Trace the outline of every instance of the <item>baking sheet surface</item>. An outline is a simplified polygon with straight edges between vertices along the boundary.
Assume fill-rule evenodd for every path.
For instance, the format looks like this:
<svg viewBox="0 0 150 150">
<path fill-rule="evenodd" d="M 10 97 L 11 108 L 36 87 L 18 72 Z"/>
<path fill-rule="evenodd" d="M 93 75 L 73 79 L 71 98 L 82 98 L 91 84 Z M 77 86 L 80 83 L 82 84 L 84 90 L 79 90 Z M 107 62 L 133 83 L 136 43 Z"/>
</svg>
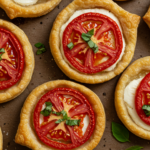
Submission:
<svg viewBox="0 0 150 150">
<path fill-rule="evenodd" d="M 4 138 L 4 150 L 29 150 L 28 148 L 17 144 L 14 141 L 15 135 L 18 127 L 19 121 L 19 117 L 21 109 L 25 100 L 31 91 L 38 86 L 48 81 L 51 81 L 59 79 L 63 79 L 70 80 L 69 78 L 65 76 L 62 72 L 57 66 L 51 54 L 48 42 L 49 40 L 49 34 L 51 30 L 54 21 L 59 12 L 67 6 L 73 0 L 63 0 L 53 11 L 46 15 L 38 18 L 29 19 L 19 18 L 12 20 L 10 20 L 2 9 L 0 9 L 0 18 L 7 20 L 12 22 L 21 28 L 27 35 L 33 47 L 34 52 L 35 56 L 35 68 L 32 80 L 26 90 L 19 96 L 13 100 L 9 102 L 0 105 L 0 128 L 1 126 Z M 130 142 L 126 143 L 120 143 L 113 138 L 111 131 L 111 122 L 113 121 L 121 123 L 116 113 L 114 105 L 114 95 L 115 87 L 120 76 L 118 76 L 113 79 L 107 82 L 102 84 L 93 85 L 83 84 L 88 87 L 96 93 L 100 98 L 104 106 L 106 114 L 106 128 L 103 136 L 99 144 L 94 150 L 124 150 L 130 146 L 139 145 L 144 147 L 144 150 L 150 150 L 149 141 L 140 138 L 130 133 Z M 142 19 L 138 31 L 138 37 L 137 44 L 134 56 L 132 62 L 139 58 L 150 55 L 150 30 Z M 142 18 L 146 12 L 150 4 L 150 0 L 130 0 L 126 2 L 117 2 L 121 7 L 130 12 L 141 16 Z M 34 44 L 39 42 L 43 43 L 47 47 L 47 52 L 41 55 L 36 55 L 36 50 L 37 50 L 34 46 Z"/>
</svg>

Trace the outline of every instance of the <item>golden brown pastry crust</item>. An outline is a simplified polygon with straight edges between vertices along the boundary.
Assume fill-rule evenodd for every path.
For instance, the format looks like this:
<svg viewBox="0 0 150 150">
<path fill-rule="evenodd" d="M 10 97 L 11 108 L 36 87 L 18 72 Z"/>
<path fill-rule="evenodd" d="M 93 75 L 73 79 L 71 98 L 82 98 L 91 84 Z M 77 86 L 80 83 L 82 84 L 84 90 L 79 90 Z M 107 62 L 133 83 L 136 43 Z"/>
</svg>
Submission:
<svg viewBox="0 0 150 150">
<path fill-rule="evenodd" d="M 37 4 L 30 6 L 26 6 L 24 7 L 17 4 L 12 0 L 0 0 L 0 7 L 5 10 L 5 11 L 10 19 L 13 19 L 17 17 L 22 17 L 26 18 L 37 17 L 44 15 L 48 13 L 56 7 L 61 1 L 62 0 L 49 0 L 46 2 Z"/>
<path fill-rule="evenodd" d="M 0 150 L 2 150 L 3 146 L 3 138 L 1 128 L 0 129 Z"/>
<path fill-rule="evenodd" d="M 143 19 L 147 24 L 149 27 L 150 29 L 150 6 L 147 12 L 143 18 Z"/>
<path fill-rule="evenodd" d="M 150 140 L 150 131 L 145 130 L 140 127 L 134 123 L 134 122 L 129 115 L 127 109 L 125 105 L 124 98 L 124 91 L 126 87 L 130 82 L 131 81 L 139 74 L 143 71 L 147 71 L 150 72 L 150 56 L 149 56 L 137 60 L 129 66 L 126 70 L 122 75 L 117 85 L 115 93 L 115 105 L 118 116 L 123 123 L 131 132 L 140 137 L 144 139 Z"/>
<path fill-rule="evenodd" d="M 136 15 L 130 13 L 124 10 L 111 0 L 75 0 L 64 9 L 57 17 L 54 23 L 50 36 L 49 42 L 51 49 L 51 51 L 56 62 L 60 69 L 70 78 L 80 82 L 93 84 L 100 83 L 107 81 L 113 78 L 124 70 L 130 62 L 133 56 L 135 48 L 137 36 L 137 30 L 140 19 L 140 17 Z M 61 27 L 72 15 L 76 10 L 92 8 L 98 8 L 98 7 L 106 9 L 112 12 L 119 20 L 122 27 L 124 36 L 126 43 L 125 53 L 122 58 L 118 63 L 116 68 L 112 71 L 107 72 L 103 72 L 91 75 L 89 74 L 84 74 L 73 69 L 64 59 L 61 53 L 60 46 L 60 31 Z"/>
<path fill-rule="evenodd" d="M 55 88 L 60 87 L 65 87 L 72 88 L 82 93 L 89 101 L 92 106 L 93 110 L 94 110 L 95 114 L 96 125 L 93 133 L 90 139 L 84 144 L 76 149 L 77 150 L 91 150 L 95 148 L 98 144 L 103 134 L 105 127 L 105 114 L 103 106 L 98 97 L 98 96 L 89 89 L 79 84 L 72 82 L 64 80 L 56 80 L 58 81 L 54 81 L 48 82 L 40 86 L 33 90 L 26 100 L 21 112 L 20 121 L 20 122 L 17 133 L 15 138 L 15 142 L 22 145 L 26 146 L 32 149 L 33 150 L 54 150 L 54 148 L 52 148 L 46 145 L 39 140 L 34 130 L 33 124 L 32 121 L 32 115 L 35 107 L 40 98 L 49 91 Z"/>
<path fill-rule="evenodd" d="M 13 86 L 9 88 L 4 90 L 0 90 L 0 103 L 6 102 L 11 100 L 18 96 L 19 95 L 25 90 L 31 79 L 33 73 L 34 67 L 34 56 L 33 52 L 32 47 L 27 37 L 23 31 L 15 25 L 11 23 L 0 19 L 0 27 L 4 28 L 12 32 L 17 38 L 22 46 L 24 52 L 24 56 L 25 64 L 23 73 L 21 79 Z"/>
</svg>

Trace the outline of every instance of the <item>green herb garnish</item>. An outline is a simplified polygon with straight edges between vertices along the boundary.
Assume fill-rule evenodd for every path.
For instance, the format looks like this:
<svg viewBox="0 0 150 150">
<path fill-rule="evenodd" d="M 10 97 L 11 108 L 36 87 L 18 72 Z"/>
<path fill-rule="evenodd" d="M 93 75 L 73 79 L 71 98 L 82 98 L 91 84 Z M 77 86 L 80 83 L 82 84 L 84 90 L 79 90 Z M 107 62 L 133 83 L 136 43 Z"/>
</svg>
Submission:
<svg viewBox="0 0 150 150">
<path fill-rule="evenodd" d="M 78 120 L 66 120 L 66 124 L 70 126 L 73 126 L 78 125 L 79 127 L 81 120 L 82 119 Z"/>
<path fill-rule="evenodd" d="M 61 112 L 57 112 L 53 111 L 52 113 L 58 116 L 62 115 L 61 114 Z"/>
<path fill-rule="evenodd" d="M 52 104 L 53 103 L 49 102 L 44 103 L 46 104 L 46 108 L 39 113 L 43 115 L 45 116 L 49 116 L 52 110 Z"/>
<path fill-rule="evenodd" d="M 143 105 L 142 110 L 143 108 L 144 112 L 148 118 L 150 115 L 150 105 Z"/>
<path fill-rule="evenodd" d="M 2 56 L 5 52 L 5 50 L 6 49 L 2 48 L 0 50 L 1 55 L 0 53 L 0 60 L 2 60 Z"/>
<path fill-rule="evenodd" d="M 94 29 L 90 30 L 90 31 L 86 33 L 82 33 L 82 35 L 81 36 L 84 41 L 87 42 L 88 46 L 95 52 L 93 53 L 97 53 L 98 52 L 98 48 L 97 44 L 94 43 L 91 39 L 91 38 L 94 34 Z"/>
<path fill-rule="evenodd" d="M 58 120 L 54 123 L 58 124 L 66 120 L 62 119 L 60 119 Z"/>
<path fill-rule="evenodd" d="M 67 47 L 71 50 L 74 46 L 74 44 L 72 42 L 68 44 Z"/>
<path fill-rule="evenodd" d="M 128 150 L 140 150 L 144 147 L 138 146 L 132 146 L 132 147 L 125 149 Z"/>
<path fill-rule="evenodd" d="M 112 123 L 112 132 L 114 137 L 120 142 L 129 142 L 129 132 L 126 127 L 120 124 L 113 122 Z"/>
<path fill-rule="evenodd" d="M 34 46 L 38 48 L 37 52 L 35 53 L 38 55 L 43 53 L 46 52 L 46 49 L 44 44 L 40 43 L 36 43 Z"/>
</svg>

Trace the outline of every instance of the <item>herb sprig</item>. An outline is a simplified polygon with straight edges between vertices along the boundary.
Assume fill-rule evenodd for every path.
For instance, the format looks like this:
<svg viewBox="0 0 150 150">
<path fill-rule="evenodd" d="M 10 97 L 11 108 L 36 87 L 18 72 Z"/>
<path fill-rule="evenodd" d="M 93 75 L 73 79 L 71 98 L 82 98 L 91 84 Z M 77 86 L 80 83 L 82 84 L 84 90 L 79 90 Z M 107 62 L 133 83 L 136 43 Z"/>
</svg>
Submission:
<svg viewBox="0 0 150 150">
<path fill-rule="evenodd" d="M 140 146 L 132 146 L 132 147 L 125 149 L 128 150 L 140 150 L 144 148 Z"/>
<path fill-rule="evenodd" d="M 39 49 L 37 50 L 36 54 L 39 55 L 43 53 L 47 51 L 46 50 L 45 45 L 39 42 L 40 43 L 36 43 L 34 46 Z"/>
<path fill-rule="evenodd" d="M 57 115 L 58 116 L 62 115 L 63 117 L 63 119 L 60 119 L 55 122 L 57 124 L 62 123 L 60 122 L 66 121 L 66 124 L 70 126 L 73 126 L 78 125 L 79 127 L 81 120 L 82 119 L 76 120 L 72 120 L 70 119 L 72 118 L 68 117 L 67 112 L 63 110 L 60 112 L 56 112 L 52 110 L 52 106 L 53 107 L 51 102 L 45 102 L 46 106 L 46 108 L 39 113 L 42 114 L 44 116 L 49 116 L 51 113 Z"/>
<path fill-rule="evenodd" d="M 143 105 L 142 109 L 143 109 L 146 116 L 149 117 L 150 115 L 150 105 Z"/>
<path fill-rule="evenodd" d="M 0 50 L 1 55 L 0 53 L 0 60 L 2 60 L 2 56 L 5 52 L 5 50 L 6 49 L 2 48 Z"/>
</svg>

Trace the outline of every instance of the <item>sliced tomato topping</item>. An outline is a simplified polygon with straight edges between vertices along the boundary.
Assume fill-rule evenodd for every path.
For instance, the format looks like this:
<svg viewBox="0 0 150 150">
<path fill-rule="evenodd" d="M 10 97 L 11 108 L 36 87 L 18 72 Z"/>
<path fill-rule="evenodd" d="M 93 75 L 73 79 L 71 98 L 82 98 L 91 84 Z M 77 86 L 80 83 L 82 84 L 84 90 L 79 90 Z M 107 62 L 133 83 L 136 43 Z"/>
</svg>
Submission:
<svg viewBox="0 0 150 150">
<path fill-rule="evenodd" d="M 3 90 L 8 88 L 12 86 L 17 83 L 20 79 L 21 78 L 24 67 L 24 55 L 21 44 L 20 43 L 16 37 L 9 31 L 5 29 L 1 28 L 0 29 L 0 49 L 4 49 L 6 51 L 4 52 L 0 52 L 1 57 L 0 64 L 0 90 Z"/>
<path fill-rule="evenodd" d="M 150 73 L 148 73 L 143 79 L 140 84 L 136 91 L 135 101 L 135 105 L 137 113 L 142 120 L 143 121 L 147 124 L 150 125 L 150 117 L 147 117 L 146 114 L 145 115 L 143 108 L 142 110 L 143 105 L 150 105 Z"/>
<path fill-rule="evenodd" d="M 86 13 L 82 15 L 81 15 L 73 20 L 69 24 L 66 28 L 63 34 L 63 48 L 65 56 L 72 66 L 81 72 L 91 74 L 103 71 L 115 63 L 119 58 L 123 48 L 123 43 L 122 34 L 117 23 L 110 18 L 102 14 L 96 13 Z M 92 29 L 94 29 L 94 34 L 91 38 L 91 39 L 98 47 L 98 51 L 96 54 L 81 37 L 82 33 L 86 33 Z M 74 45 L 74 47 L 70 50 L 67 46 L 71 41 Z"/>
<path fill-rule="evenodd" d="M 38 102 L 34 111 L 34 126 L 37 134 L 40 140 L 49 146 L 58 149 L 72 149 L 80 146 L 86 142 L 91 136 L 95 127 L 95 117 L 94 112 L 90 104 L 86 98 L 85 96 L 84 96 L 79 92 L 73 89 L 67 88 L 57 88 L 55 89 L 50 91 L 43 96 L 42 97 Z M 46 102 L 48 102 L 52 103 L 52 111 L 58 113 L 63 111 L 67 112 L 67 114 L 70 120 L 81 120 L 79 126 L 77 125 L 67 125 L 66 121 L 65 120 L 59 123 L 55 122 L 63 118 L 61 117 L 63 116 L 50 113 L 50 115 L 48 116 L 44 116 L 40 113 L 44 108 L 44 106 Z M 82 130 L 84 126 L 84 119 L 87 115 L 89 119 L 89 123 L 84 134 Z"/>
</svg>

